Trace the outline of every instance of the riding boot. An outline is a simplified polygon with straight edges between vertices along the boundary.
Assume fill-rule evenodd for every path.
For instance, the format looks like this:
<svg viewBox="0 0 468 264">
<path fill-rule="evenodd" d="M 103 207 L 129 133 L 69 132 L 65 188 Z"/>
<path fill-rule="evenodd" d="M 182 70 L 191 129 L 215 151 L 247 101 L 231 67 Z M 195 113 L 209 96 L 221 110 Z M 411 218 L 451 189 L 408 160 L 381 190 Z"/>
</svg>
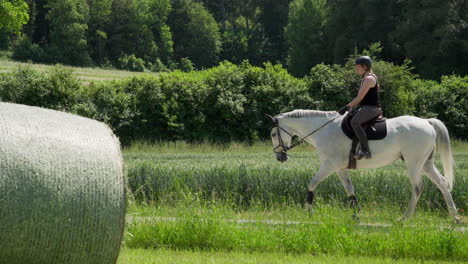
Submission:
<svg viewBox="0 0 468 264">
<path fill-rule="evenodd" d="M 363 157 L 367 159 L 371 158 L 371 154 L 369 148 L 367 136 L 365 131 L 362 127 L 361 125 L 357 125 L 353 126 L 353 128 L 354 133 L 355 131 L 355 136 L 357 137 L 359 141 L 362 149 L 355 154 L 355 158 L 359 160 L 363 158 Z"/>
</svg>

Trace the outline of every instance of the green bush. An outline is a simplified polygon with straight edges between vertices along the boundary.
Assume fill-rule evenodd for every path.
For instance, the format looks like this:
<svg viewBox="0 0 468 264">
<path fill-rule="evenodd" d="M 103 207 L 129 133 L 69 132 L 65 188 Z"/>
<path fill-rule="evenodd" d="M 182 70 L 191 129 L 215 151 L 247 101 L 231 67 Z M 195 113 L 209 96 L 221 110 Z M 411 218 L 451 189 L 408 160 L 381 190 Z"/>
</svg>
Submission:
<svg viewBox="0 0 468 264">
<path fill-rule="evenodd" d="M 323 110 L 336 110 L 340 108 L 351 101 L 351 99 L 357 94 L 357 90 L 356 86 L 360 85 L 356 81 L 355 76 L 351 75 L 352 79 L 346 79 L 343 70 L 345 69 L 336 64 L 332 66 L 323 64 L 318 64 L 311 69 L 310 74 L 304 78 L 311 95 L 318 100 L 318 107 Z"/>
<path fill-rule="evenodd" d="M 149 62 L 148 64 L 147 62 L 147 68 L 151 70 L 153 72 L 169 72 L 170 70 L 158 57 L 155 62 L 154 64 Z"/>
<path fill-rule="evenodd" d="M 130 55 L 125 54 L 120 57 L 119 57 L 117 61 L 117 65 L 116 65 L 118 69 L 132 71 L 139 72 L 143 72 L 145 69 L 145 62 L 142 58 L 137 58 L 134 54 Z"/>
<path fill-rule="evenodd" d="M 72 106 L 76 103 L 77 97 L 77 93 L 81 86 L 77 78 L 72 75 L 72 71 L 57 65 L 45 74 L 41 74 L 33 70 L 29 67 L 21 67 L 11 74 L 6 74 L 0 75 L 0 97 L 2 101 L 37 106 L 59 110 L 70 111 Z"/>
<path fill-rule="evenodd" d="M 394 117 L 404 115 L 410 115 L 414 114 L 414 109 L 413 92 L 411 88 L 412 80 L 418 78 L 410 72 L 412 69 L 409 65 L 411 61 L 407 61 L 402 65 L 395 65 L 392 63 L 381 61 L 377 61 L 375 64 L 374 70 L 378 77 L 381 90 L 381 97 L 382 107 L 385 115 L 389 117 Z"/>
<path fill-rule="evenodd" d="M 191 142 L 208 141 L 218 143 L 225 143 L 236 141 L 252 143 L 260 139 L 268 139 L 268 121 L 264 114 L 272 115 L 297 109 L 335 110 L 347 103 L 355 96 L 359 87 L 359 77 L 355 72 L 350 60 L 345 67 L 320 64 L 312 68 L 309 76 L 299 79 L 292 76 L 280 65 L 266 64 L 262 67 L 256 67 L 245 61 L 240 66 L 225 61 L 218 66 L 204 71 L 193 71 L 186 73 L 181 71 L 161 72 L 156 75 L 145 75 L 117 81 L 94 83 L 88 86 L 82 86 L 77 78 L 72 75 L 71 71 L 59 66 L 42 75 L 28 67 L 20 68 L 12 73 L 0 74 L 0 100 L 69 111 L 105 122 L 111 126 L 124 144 L 136 139 L 151 141 L 170 140 L 185 140 Z M 409 113 L 422 117 L 437 117 L 445 123 L 453 136 L 466 139 L 467 132 L 468 112 L 466 100 L 468 88 L 468 77 L 452 76 L 443 76 L 441 83 L 416 79 L 407 63 L 400 66 L 377 60 L 375 67 L 382 89 L 383 110 L 388 118 Z"/>
<path fill-rule="evenodd" d="M 182 58 L 180 64 L 180 70 L 184 71 L 185 72 L 190 72 L 196 69 L 193 63 L 190 59 L 186 58 Z"/>
<path fill-rule="evenodd" d="M 12 53 L 13 51 L 12 57 L 14 60 L 25 61 L 43 62 L 45 59 L 45 52 L 38 44 L 32 43 L 31 39 L 25 35 L 22 35 L 15 41 L 12 47 Z"/>
<path fill-rule="evenodd" d="M 284 112 L 291 111 L 295 109 L 318 109 L 318 105 L 315 101 L 313 95 L 310 95 L 308 88 L 305 82 L 290 75 L 287 70 L 280 65 L 273 65 L 269 63 L 264 64 L 264 68 L 250 66 L 246 61 L 242 65 L 245 71 L 244 84 L 244 93 L 247 98 L 246 110 L 243 119 L 248 123 L 239 123 L 245 125 L 240 129 L 252 132 L 248 140 L 253 141 L 259 138 L 265 139 L 269 139 L 269 121 L 265 118 L 265 114 L 273 115 Z"/>
<path fill-rule="evenodd" d="M 455 75 L 450 76 L 442 76 L 440 84 L 434 81 L 422 80 L 414 80 L 412 84 L 414 92 L 416 113 L 419 116 L 429 118 L 435 117 L 443 121 L 452 135 L 465 139 L 468 134 L 468 104 L 467 100 L 468 96 L 468 76 L 462 77 Z"/>
</svg>

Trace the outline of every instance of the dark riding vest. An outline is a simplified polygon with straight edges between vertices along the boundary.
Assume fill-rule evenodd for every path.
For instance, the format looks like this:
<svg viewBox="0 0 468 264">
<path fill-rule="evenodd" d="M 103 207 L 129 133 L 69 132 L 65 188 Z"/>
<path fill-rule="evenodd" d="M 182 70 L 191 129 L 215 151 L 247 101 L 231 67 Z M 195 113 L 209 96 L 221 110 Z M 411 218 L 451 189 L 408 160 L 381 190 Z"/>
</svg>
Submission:
<svg viewBox="0 0 468 264">
<path fill-rule="evenodd" d="M 380 87 L 379 87 L 377 78 L 378 77 L 373 74 L 369 74 L 372 76 L 376 79 L 376 84 L 375 86 L 370 88 L 360 103 L 361 106 L 367 105 L 381 107 L 381 104 L 379 94 Z M 361 87 L 364 80 L 364 77 L 363 76 L 361 83 Z"/>
</svg>

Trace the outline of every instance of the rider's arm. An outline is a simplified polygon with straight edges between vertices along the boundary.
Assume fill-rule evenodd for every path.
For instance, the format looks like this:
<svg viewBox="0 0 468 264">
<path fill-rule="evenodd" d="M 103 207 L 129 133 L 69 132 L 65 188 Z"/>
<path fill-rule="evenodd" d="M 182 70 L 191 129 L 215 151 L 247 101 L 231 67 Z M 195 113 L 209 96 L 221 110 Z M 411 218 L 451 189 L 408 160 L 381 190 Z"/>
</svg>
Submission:
<svg viewBox="0 0 468 264">
<path fill-rule="evenodd" d="M 371 76 L 367 76 L 364 80 L 361 87 L 360 88 L 357 97 L 352 100 L 347 106 L 350 108 L 352 108 L 358 106 L 359 104 L 365 96 L 371 87 L 374 87 L 376 83 L 376 80 Z"/>
</svg>

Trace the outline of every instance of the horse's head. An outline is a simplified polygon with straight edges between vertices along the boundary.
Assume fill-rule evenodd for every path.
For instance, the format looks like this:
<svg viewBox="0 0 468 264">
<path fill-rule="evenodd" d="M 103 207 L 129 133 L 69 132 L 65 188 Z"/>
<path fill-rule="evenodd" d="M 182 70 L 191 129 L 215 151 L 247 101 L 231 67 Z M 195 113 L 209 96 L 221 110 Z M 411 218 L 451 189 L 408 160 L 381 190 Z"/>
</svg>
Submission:
<svg viewBox="0 0 468 264">
<path fill-rule="evenodd" d="M 290 147 L 293 135 L 291 134 L 279 125 L 280 119 L 267 115 L 271 122 L 271 128 L 270 135 L 272 140 L 273 150 L 275 154 L 278 161 L 283 162 L 287 161 L 288 159 L 287 151 Z"/>
</svg>

